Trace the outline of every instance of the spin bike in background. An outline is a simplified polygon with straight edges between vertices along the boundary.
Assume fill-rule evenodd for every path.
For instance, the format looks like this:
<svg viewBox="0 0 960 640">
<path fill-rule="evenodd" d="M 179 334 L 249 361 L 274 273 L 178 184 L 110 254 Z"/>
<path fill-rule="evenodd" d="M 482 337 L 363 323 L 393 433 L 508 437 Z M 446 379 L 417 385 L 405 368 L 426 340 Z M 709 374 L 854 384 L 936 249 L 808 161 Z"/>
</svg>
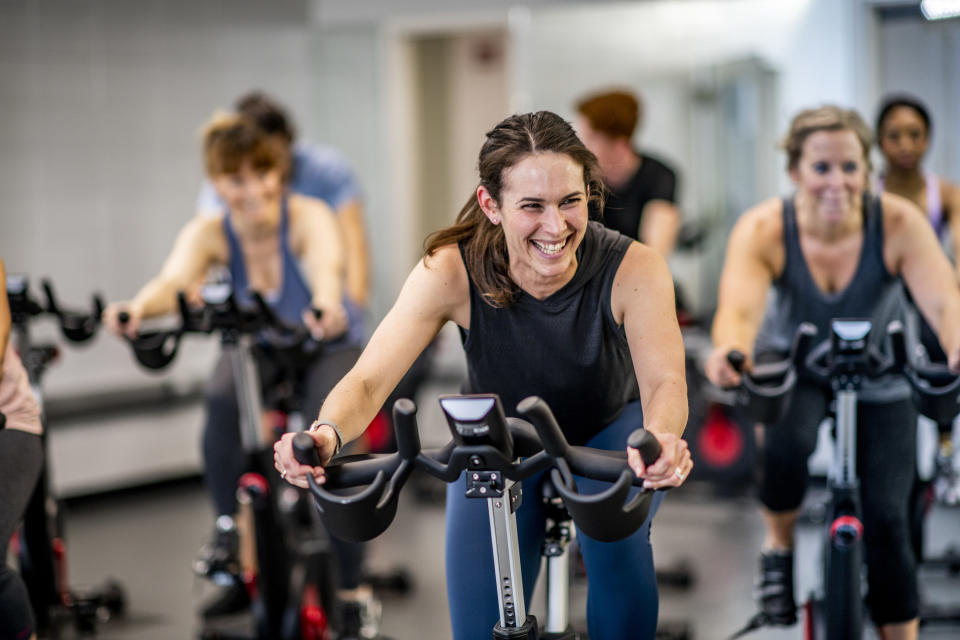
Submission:
<svg viewBox="0 0 960 640">
<path fill-rule="evenodd" d="M 52 495 L 48 461 L 48 426 L 44 417 L 43 440 L 45 460 L 40 478 L 28 504 L 17 541 L 20 569 L 29 594 L 40 634 L 54 632 L 71 615 L 77 632 L 87 633 L 94 632 L 98 623 L 123 614 L 126 607 L 126 597 L 122 586 L 114 580 L 107 580 L 102 587 L 81 592 L 71 590 L 67 578 L 67 563 L 62 504 Z M 58 321 L 62 335 L 72 343 L 88 342 L 98 331 L 103 304 L 99 296 L 94 296 L 90 313 L 62 309 L 48 280 L 42 280 L 45 304 L 38 302 L 32 295 L 27 277 L 21 274 L 8 274 L 6 284 L 15 346 L 26 369 L 33 392 L 43 413 L 42 380 L 47 368 L 59 355 L 58 346 L 33 342 L 30 323 L 44 315 L 54 316 Z"/>
<path fill-rule="evenodd" d="M 327 537 L 321 532 L 314 510 L 300 506 L 305 495 L 281 480 L 272 466 L 272 442 L 290 427 L 295 431 L 301 393 L 295 386 L 302 370 L 320 354 L 321 346 L 304 327 L 292 327 L 281 321 L 259 295 L 253 292 L 254 307 L 240 307 L 229 285 L 206 285 L 201 292 L 204 304 L 198 308 L 189 307 L 182 293 L 179 297 L 180 326 L 170 330 L 143 332 L 129 340 L 137 361 L 146 368 L 157 370 L 165 368 L 175 359 L 181 338 L 186 334 L 217 334 L 232 369 L 240 411 L 240 430 L 242 445 L 247 457 L 247 472 L 239 479 L 238 498 L 241 506 L 251 506 L 255 543 L 256 567 L 244 567 L 242 578 L 251 598 L 256 640 L 326 640 L 334 627 L 335 587 L 335 568 Z M 268 442 L 262 424 L 261 386 L 252 353 L 254 349 L 263 350 L 280 372 L 262 399 L 273 409 Z M 203 639 L 247 639 L 251 637 L 218 630 L 210 625 L 201 632 Z M 120 323 L 128 322 L 129 317 L 121 312 Z"/>
<path fill-rule="evenodd" d="M 439 400 L 453 439 L 441 449 L 421 450 L 414 402 L 402 398 L 394 404 L 393 413 L 398 452 L 390 454 L 368 454 L 336 457 L 325 468 L 326 482 L 319 486 L 311 476 L 306 477 L 321 518 L 330 532 L 348 541 L 370 540 L 387 530 L 396 513 L 401 490 L 413 470 L 419 470 L 450 484 L 464 476 L 466 497 L 487 502 L 500 615 L 491 633 L 494 640 L 574 640 L 578 637 L 568 622 L 567 581 L 569 576 L 563 551 L 549 541 L 556 538 L 549 531 L 545 547 L 547 592 L 546 626 L 541 630 L 535 617 L 527 613 L 523 592 L 515 513 L 522 501 L 520 481 L 547 470 L 553 495 L 558 496 L 578 527 L 595 540 L 612 541 L 627 537 L 642 526 L 649 513 L 654 493 L 646 489 L 628 497 L 631 487 L 643 485 L 627 466 L 625 453 L 569 445 L 545 402 L 536 396 L 525 399 L 516 410 L 531 422 L 505 416 L 498 396 L 491 394 L 441 396 Z M 641 429 L 631 434 L 627 444 L 638 449 L 647 465 L 655 461 L 661 453 L 655 437 Z M 301 433 L 293 439 L 294 454 L 301 463 L 316 466 L 320 463 L 311 436 Z M 611 482 L 612 486 L 599 494 L 585 495 L 578 492 L 573 475 Z M 570 528 L 569 521 L 548 514 L 547 528 Z"/>
<path fill-rule="evenodd" d="M 804 606 L 805 638 L 812 640 L 850 640 L 863 638 L 864 608 L 862 588 L 863 556 L 863 530 L 856 459 L 857 399 L 863 380 L 902 372 L 910 384 L 914 402 L 921 413 L 936 421 L 949 419 L 957 414 L 960 394 L 960 378 L 941 364 L 910 363 L 907 358 L 903 329 L 898 321 L 887 326 L 893 356 L 886 356 L 867 344 L 873 324 L 866 319 L 833 319 L 829 338 L 811 349 L 817 328 L 805 323 L 799 327 L 790 355 L 782 361 L 755 365 L 752 371 L 743 375 L 738 400 L 752 419 L 765 424 L 774 424 L 783 419 L 799 375 L 832 389 L 835 426 L 833 462 L 828 477 L 829 503 L 824 524 L 821 592 L 812 594 Z M 764 626 L 767 620 L 758 613 L 734 638 Z M 745 358 L 738 352 L 731 352 L 728 357 L 734 368 L 741 368 Z M 916 425 L 904 425 L 904 429 L 914 429 Z"/>
</svg>

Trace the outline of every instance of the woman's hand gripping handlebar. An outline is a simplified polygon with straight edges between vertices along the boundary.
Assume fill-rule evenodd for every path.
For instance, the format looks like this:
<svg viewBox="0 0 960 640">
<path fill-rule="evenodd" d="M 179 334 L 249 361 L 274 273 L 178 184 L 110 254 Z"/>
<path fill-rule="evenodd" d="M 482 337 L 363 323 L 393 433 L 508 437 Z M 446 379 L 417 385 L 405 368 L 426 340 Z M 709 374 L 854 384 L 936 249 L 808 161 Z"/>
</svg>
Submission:
<svg viewBox="0 0 960 640">
<path fill-rule="evenodd" d="M 334 535 L 350 540 L 367 540 L 383 532 L 394 518 L 399 492 L 414 467 L 450 483 L 467 471 L 468 497 L 473 490 L 476 497 L 495 497 L 503 488 L 503 477 L 517 482 L 548 469 L 575 522 L 590 536 L 603 540 L 617 540 L 640 528 L 649 513 L 652 491 L 645 489 L 630 496 L 632 486 L 643 487 L 644 481 L 628 466 L 626 452 L 601 450 L 568 445 L 545 401 L 534 396 L 518 404 L 518 412 L 528 420 L 505 418 L 501 436 L 485 440 L 457 435 L 450 419 L 454 439 L 440 450 L 421 450 L 414 402 L 403 398 L 393 406 L 398 453 L 339 457 L 330 460 L 336 437 L 331 429 L 320 429 L 313 433 L 286 434 L 275 446 L 275 466 L 290 483 L 311 489 L 324 522 Z M 662 451 L 658 439 L 641 429 L 630 436 L 629 443 L 646 466 L 654 466 Z M 609 482 L 611 486 L 598 494 L 584 495 L 577 490 L 576 476 Z M 498 431 L 494 419 L 487 434 Z"/>
</svg>

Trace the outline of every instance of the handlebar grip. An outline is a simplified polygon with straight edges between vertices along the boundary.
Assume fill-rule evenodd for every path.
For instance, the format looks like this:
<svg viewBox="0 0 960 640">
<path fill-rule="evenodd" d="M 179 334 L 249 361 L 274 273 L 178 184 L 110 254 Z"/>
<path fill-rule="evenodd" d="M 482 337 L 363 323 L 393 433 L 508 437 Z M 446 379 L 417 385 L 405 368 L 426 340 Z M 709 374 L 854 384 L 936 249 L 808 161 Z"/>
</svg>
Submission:
<svg viewBox="0 0 960 640">
<path fill-rule="evenodd" d="M 909 364 L 906 345 L 905 335 L 902 325 L 899 321 L 894 321 L 889 324 L 887 330 L 891 341 L 892 353 L 894 361 L 891 365 L 897 369 Z"/>
<path fill-rule="evenodd" d="M 552 458 L 562 458 L 566 457 L 569 446 L 551 410 L 545 401 L 537 396 L 528 396 L 517 405 L 517 410 L 520 415 L 526 417 L 534 426 L 541 440 L 544 449 Z"/>
<path fill-rule="evenodd" d="M 130 316 L 129 312 L 125 311 L 120 311 L 117 315 L 117 321 L 122 325 L 126 325 L 130 320 Z"/>
<path fill-rule="evenodd" d="M 746 357 L 744 353 L 736 349 L 733 349 L 727 353 L 727 361 L 738 373 L 741 372 L 746 361 Z"/>
<path fill-rule="evenodd" d="M 41 288 L 43 289 L 47 302 L 47 306 L 46 310 L 51 313 L 56 314 L 60 313 L 58 302 L 54 293 L 52 284 L 50 280 L 46 278 L 41 280 Z"/>
<path fill-rule="evenodd" d="M 393 410 L 394 425 L 397 442 L 398 453 L 402 459 L 413 461 L 421 451 L 421 445 L 416 417 L 417 409 L 416 404 L 408 398 L 400 398 L 394 403 Z"/>
<path fill-rule="evenodd" d="M 93 305 L 94 321 L 99 324 L 103 312 L 105 308 L 105 304 L 102 297 L 98 294 L 93 294 Z"/>
<path fill-rule="evenodd" d="M 322 310 L 315 307 L 311 307 L 310 310 L 312 314 L 316 320 L 320 320 L 322 318 L 323 312 Z"/>
<path fill-rule="evenodd" d="M 637 429 L 630 434 L 627 441 L 627 445 L 638 450 L 645 465 L 651 465 L 660 457 L 662 449 L 659 442 L 653 434 L 644 429 Z"/>
<path fill-rule="evenodd" d="M 177 292 L 177 305 L 179 313 L 181 317 L 181 322 L 183 327 L 186 327 L 190 326 L 191 315 L 189 305 L 187 301 L 185 293 L 182 291 Z"/>
<path fill-rule="evenodd" d="M 306 465 L 316 467 L 321 465 L 315 442 L 311 436 L 303 431 L 295 435 L 292 442 L 294 456 L 299 463 Z"/>
</svg>

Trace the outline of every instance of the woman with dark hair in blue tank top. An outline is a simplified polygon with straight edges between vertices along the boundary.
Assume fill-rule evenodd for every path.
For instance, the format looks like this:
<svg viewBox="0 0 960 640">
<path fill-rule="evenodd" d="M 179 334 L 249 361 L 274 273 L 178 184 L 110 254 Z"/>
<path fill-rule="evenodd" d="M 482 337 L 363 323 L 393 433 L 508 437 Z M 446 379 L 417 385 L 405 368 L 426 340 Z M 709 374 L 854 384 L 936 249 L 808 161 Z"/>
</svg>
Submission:
<svg viewBox="0 0 960 640">
<path fill-rule="evenodd" d="M 627 449 L 631 467 L 652 487 L 679 486 L 693 467 L 686 444 L 680 439 L 687 417 L 683 349 L 674 307 L 672 282 L 664 260 L 657 252 L 588 220 L 588 202 L 602 197 L 596 160 L 562 118 L 546 111 L 508 117 L 488 133 L 479 157 L 480 182 L 453 225 L 428 237 L 425 256 L 409 276 L 395 304 L 376 331 L 356 365 L 329 395 L 320 412 L 320 422 L 331 426 L 312 433 L 322 462 L 327 462 L 340 442 L 358 437 L 408 367 L 448 320 L 460 328 L 467 357 L 470 391 L 499 393 L 511 415 L 519 399 L 536 394 L 547 400 L 570 442 L 608 449 Z M 588 620 L 590 637 L 606 640 L 653 640 L 658 607 L 648 521 L 640 531 L 621 542 L 603 543 L 578 535 L 589 575 Z M 488 639 L 498 616 L 497 593 L 485 506 L 468 502 L 457 489 L 448 490 L 446 565 L 452 636 L 455 640 Z M 517 513 L 525 594 L 530 597 L 539 567 L 539 546 L 544 534 L 544 515 L 538 500 L 525 500 Z M 275 446 L 275 463 L 293 484 L 306 487 L 306 473 L 323 482 L 324 468 L 300 465 L 292 456 L 291 439 L 285 436 Z M 625 447 L 629 432 L 642 424 L 663 446 L 662 457 L 645 469 L 637 451 Z M 523 490 L 534 492 L 533 480 Z"/>
<path fill-rule="evenodd" d="M 827 106 L 802 112 L 794 118 L 784 144 L 788 158 L 787 170 L 797 189 L 792 197 L 770 199 L 745 212 L 735 225 L 728 242 L 713 330 L 714 349 L 705 365 L 709 379 L 722 387 L 739 384 L 739 376 L 726 359 L 731 349 L 754 354 L 745 367 L 773 352 L 786 352 L 798 325 L 805 321 L 817 324 L 820 335 L 828 335 L 829 319 L 836 317 L 869 317 L 881 328 L 904 311 L 900 279 L 906 284 L 924 316 L 934 328 L 954 370 L 960 370 L 960 291 L 930 226 L 912 203 L 894 195 L 873 196 L 866 191 L 871 134 L 862 119 L 853 111 Z M 859 430 L 857 447 L 868 577 L 868 605 L 883 640 L 917 638 L 918 601 L 915 566 L 910 543 L 907 504 L 913 481 L 916 413 L 905 381 L 898 376 L 865 385 L 859 396 L 858 423 L 870 426 Z M 828 410 L 825 390 L 800 382 L 784 421 L 764 429 L 760 493 L 766 530 L 758 592 L 762 610 L 772 623 L 791 624 L 797 621 L 792 579 L 794 527 L 807 480 L 807 459 L 816 445 L 817 426 Z"/>
<path fill-rule="evenodd" d="M 321 355 L 304 370 L 304 415 L 315 415 L 329 390 L 355 363 L 363 343 L 356 308 L 344 300 L 344 259 L 339 228 L 328 206 L 320 200 L 288 192 L 285 182 L 288 154 L 249 118 L 221 113 L 208 124 L 202 143 L 207 174 L 228 209 L 222 218 L 199 215 L 189 221 L 181 231 L 161 271 L 128 302 L 110 304 L 104 312 L 104 321 L 114 332 L 135 336 L 143 319 L 176 311 L 177 293 L 189 290 L 217 266 L 228 273 L 239 302 L 250 301 L 250 291 L 258 291 L 282 319 L 292 324 L 303 324 L 325 344 Z M 198 566 L 208 574 L 232 574 L 238 567 L 238 536 L 235 524 L 237 482 L 244 470 L 245 458 L 239 432 L 239 409 L 230 363 L 224 354 L 218 362 L 206 389 L 203 449 L 206 479 L 218 518 L 211 542 L 203 548 Z M 341 567 L 341 596 L 348 600 L 370 595 L 360 585 L 362 547 L 334 540 Z M 243 608 L 249 601 L 244 587 L 236 575 L 227 589 L 202 609 L 209 617 Z M 262 378 L 270 374 L 270 362 L 261 355 L 257 362 Z M 123 310 L 130 318 L 122 327 L 117 318 Z M 312 308 L 323 312 L 319 320 L 313 315 Z"/>
</svg>

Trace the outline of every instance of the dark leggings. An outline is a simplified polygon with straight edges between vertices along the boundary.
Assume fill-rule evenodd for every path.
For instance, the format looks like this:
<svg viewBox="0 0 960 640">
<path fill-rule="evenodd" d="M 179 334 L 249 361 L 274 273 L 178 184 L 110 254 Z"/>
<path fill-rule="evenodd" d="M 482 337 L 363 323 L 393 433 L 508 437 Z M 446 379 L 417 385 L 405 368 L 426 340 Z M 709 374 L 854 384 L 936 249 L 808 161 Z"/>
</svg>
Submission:
<svg viewBox="0 0 960 640">
<path fill-rule="evenodd" d="M 663 495 L 657 494 L 650 516 L 641 528 L 627 539 L 611 543 L 598 542 L 577 531 L 577 537 L 587 571 L 589 583 L 587 613 L 590 637 L 605 640 L 653 640 L 657 626 L 658 594 L 649 535 L 651 521 Z M 464 498 L 462 482 L 448 484 L 446 522 L 446 567 L 447 587 L 454 640 L 489 640 L 493 627 L 500 617 L 486 500 Z M 540 547 L 544 537 L 545 518 L 539 499 L 542 473 L 523 482 L 523 502 L 516 514 L 525 602 L 530 602 L 540 566 Z M 643 425 L 641 407 L 638 401 L 627 406 L 619 417 L 589 442 L 588 446 L 610 450 L 623 450 L 630 432 Z M 585 493 L 596 492 L 610 485 L 577 478 L 578 487 Z"/>
<path fill-rule="evenodd" d="M 20 522 L 27 504 L 39 477 L 43 459 L 41 436 L 14 429 L 2 429 L 0 433 L 0 576 L 0 640 L 30 638 L 34 630 L 35 624 L 27 591 L 19 573 L 6 566 L 6 560 L 9 542 Z"/>
<path fill-rule="evenodd" d="M 857 462 L 864 529 L 865 559 L 868 571 L 868 602 L 874 622 L 878 625 L 910 621 L 918 616 L 918 597 L 915 559 L 911 549 L 908 506 L 914 475 L 917 413 L 911 401 L 905 400 L 881 404 L 859 402 L 857 408 Z M 799 509 L 808 480 L 807 460 L 815 448 L 819 424 L 828 411 L 829 394 L 820 388 L 801 382 L 796 388 L 786 420 L 765 428 L 759 494 L 762 502 L 772 513 Z"/>
<path fill-rule="evenodd" d="M 206 389 L 205 402 L 205 425 L 203 435 L 203 451 L 206 482 L 218 515 L 234 515 L 237 509 L 236 498 L 237 484 L 241 475 L 246 471 L 248 458 L 243 449 L 239 428 L 239 408 L 229 358 L 224 353 L 219 359 Z M 321 406 L 328 393 L 356 362 L 360 352 L 360 348 L 349 348 L 325 353 L 309 366 L 305 374 L 302 413 L 308 424 L 319 412 Z M 330 537 L 338 560 L 341 589 L 353 589 L 360 585 L 364 545 L 343 541 Z M 260 375 L 268 374 L 269 362 L 257 362 Z"/>
</svg>

